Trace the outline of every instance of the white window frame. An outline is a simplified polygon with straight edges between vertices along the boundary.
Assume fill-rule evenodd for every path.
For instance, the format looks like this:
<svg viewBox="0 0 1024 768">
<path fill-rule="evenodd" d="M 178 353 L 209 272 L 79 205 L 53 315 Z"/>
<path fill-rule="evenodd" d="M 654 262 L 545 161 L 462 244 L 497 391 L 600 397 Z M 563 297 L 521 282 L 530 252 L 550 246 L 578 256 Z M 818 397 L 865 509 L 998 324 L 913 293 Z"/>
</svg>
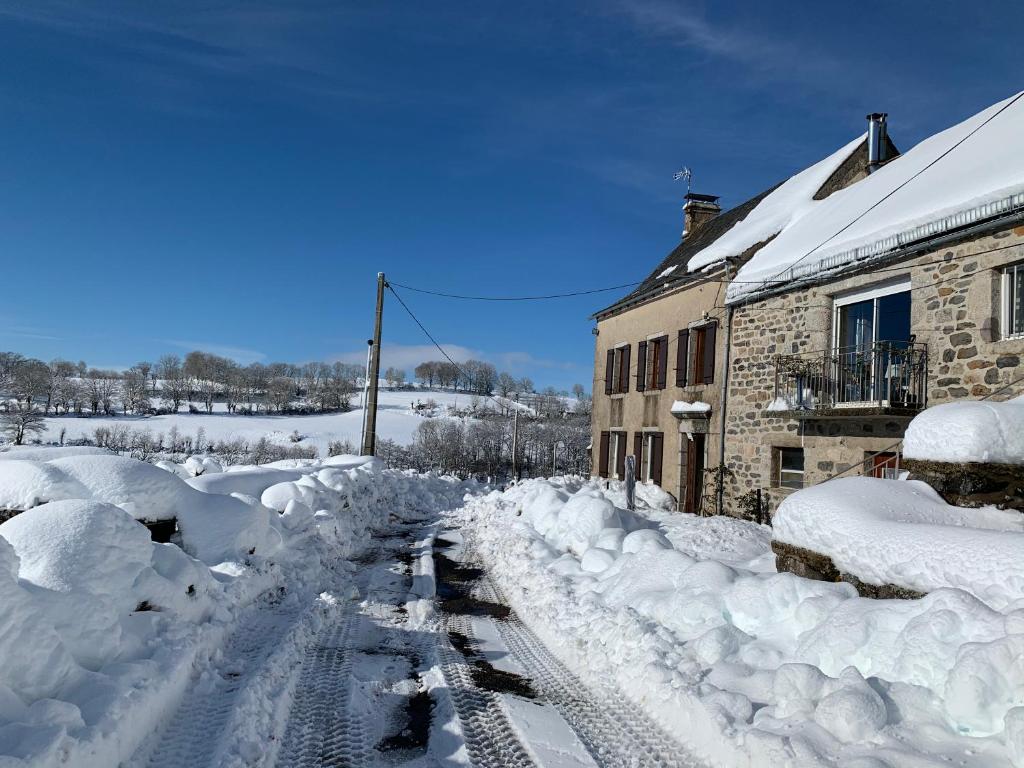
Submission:
<svg viewBox="0 0 1024 768">
<path fill-rule="evenodd" d="M 640 475 L 640 481 L 645 483 L 652 482 L 653 478 L 652 471 L 652 462 L 654 437 L 660 433 L 656 432 L 645 432 L 642 433 L 642 461 Z"/>
<path fill-rule="evenodd" d="M 609 448 L 607 473 L 609 478 L 617 480 L 624 479 L 618 476 L 618 462 L 619 448 L 618 443 L 620 439 L 625 441 L 627 433 L 619 431 L 610 431 L 609 436 Z"/>
<path fill-rule="evenodd" d="M 1012 286 L 1014 277 L 1019 273 L 1024 275 L 1024 262 L 1017 263 L 1008 265 L 1002 268 L 1001 289 L 1001 326 L 1002 332 L 999 338 L 1008 340 L 1024 338 L 1024 331 L 1013 332 L 1013 316 L 1014 308 L 1011 301 Z"/>
<path fill-rule="evenodd" d="M 777 487 L 791 490 L 806 487 L 806 453 L 803 448 L 794 446 L 776 446 L 776 452 L 778 465 L 776 476 Z M 804 461 L 804 469 L 799 470 L 783 469 L 783 462 L 782 457 L 784 451 L 801 451 Z M 800 479 L 800 487 L 784 484 L 783 479 L 784 473 L 793 476 L 798 475 Z"/>
<path fill-rule="evenodd" d="M 833 349 L 838 350 L 840 346 L 840 312 L 842 307 L 868 300 L 875 300 L 890 295 L 912 291 L 911 278 L 907 276 L 870 287 L 839 295 L 834 297 L 833 323 Z M 872 330 L 873 336 L 872 343 L 878 341 L 877 337 L 879 325 L 878 320 L 878 302 L 873 303 Z"/>
</svg>

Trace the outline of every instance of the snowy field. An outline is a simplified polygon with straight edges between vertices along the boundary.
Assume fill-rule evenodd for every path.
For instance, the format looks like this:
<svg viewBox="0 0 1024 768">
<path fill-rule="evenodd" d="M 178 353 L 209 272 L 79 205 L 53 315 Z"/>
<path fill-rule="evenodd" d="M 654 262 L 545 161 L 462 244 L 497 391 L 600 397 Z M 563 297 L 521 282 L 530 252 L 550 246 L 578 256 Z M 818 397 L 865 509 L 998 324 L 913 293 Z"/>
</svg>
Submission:
<svg viewBox="0 0 1024 768">
<path fill-rule="evenodd" d="M 254 443 L 263 437 L 277 444 L 290 444 L 289 436 L 296 430 L 303 436 L 302 446 L 316 446 L 320 456 L 326 456 L 329 441 L 349 440 L 357 448 L 361 439 L 363 413 L 356 398 L 353 411 L 318 415 L 233 415 L 225 413 L 223 403 L 215 403 L 213 414 L 182 413 L 154 416 L 94 416 L 90 417 L 60 416 L 46 418 L 47 430 L 40 438 L 45 442 L 57 442 L 62 429 L 66 430 L 65 441 L 72 441 L 83 437 L 90 438 L 95 428 L 126 425 L 133 429 L 149 429 L 153 434 L 166 433 L 174 426 L 184 436 L 193 436 L 202 428 L 207 439 L 217 441 L 239 439 Z M 474 396 L 464 393 L 438 392 L 402 392 L 380 391 L 377 430 L 379 439 L 390 439 L 402 444 L 409 444 L 425 416 L 413 410 L 412 404 L 434 400 L 439 406 L 438 415 L 443 415 L 448 406 L 464 409 L 470 406 Z"/>
</svg>

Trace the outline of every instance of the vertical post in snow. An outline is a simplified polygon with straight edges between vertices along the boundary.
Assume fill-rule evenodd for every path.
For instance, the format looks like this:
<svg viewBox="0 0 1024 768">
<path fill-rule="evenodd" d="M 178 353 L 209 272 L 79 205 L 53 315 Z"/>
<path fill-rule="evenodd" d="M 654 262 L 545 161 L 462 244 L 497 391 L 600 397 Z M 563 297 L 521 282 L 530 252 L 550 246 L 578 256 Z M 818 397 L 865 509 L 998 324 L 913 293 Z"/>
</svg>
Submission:
<svg viewBox="0 0 1024 768">
<path fill-rule="evenodd" d="M 631 454 L 626 456 L 624 465 L 627 508 L 630 511 L 635 511 L 636 507 L 635 502 L 636 474 L 636 459 L 635 455 Z"/>
<path fill-rule="evenodd" d="M 374 344 L 373 339 L 368 339 L 367 356 L 364 377 L 364 383 L 361 394 L 360 404 L 360 408 L 362 412 L 362 419 L 360 436 L 361 442 L 359 447 L 360 455 L 363 455 L 363 442 L 365 439 L 366 430 L 367 398 L 370 377 L 371 355 Z"/>
<path fill-rule="evenodd" d="M 556 473 L 556 461 L 557 441 L 552 446 L 552 471 L 551 476 L 554 477 Z"/>
<path fill-rule="evenodd" d="M 377 298 L 373 342 L 370 348 L 369 385 L 365 416 L 365 425 L 361 455 L 375 456 L 377 406 L 378 402 L 378 386 L 380 363 L 380 354 L 384 289 L 386 285 L 385 277 L 383 272 L 379 272 L 377 278 Z"/>
<path fill-rule="evenodd" d="M 517 480 L 517 456 L 518 434 L 518 420 L 519 416 L 518 401 L 518 394 L 514 399 L 515 404 L 514 408 L 513 421 L 512 459 L 512 478 L 513 482 Z"/>
</svg>

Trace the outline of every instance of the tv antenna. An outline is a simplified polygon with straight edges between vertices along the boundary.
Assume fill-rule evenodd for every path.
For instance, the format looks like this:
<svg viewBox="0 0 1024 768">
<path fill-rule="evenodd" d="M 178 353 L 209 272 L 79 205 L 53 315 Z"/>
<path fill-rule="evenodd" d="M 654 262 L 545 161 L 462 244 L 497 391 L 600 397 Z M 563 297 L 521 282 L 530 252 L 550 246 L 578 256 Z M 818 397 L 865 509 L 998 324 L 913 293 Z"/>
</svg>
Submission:
<svg viewBox="0 0 1024 768">
<path fill-rule="evenodd" d="M 685 179 L 687 187 L 687 194 L 690 194 L 691 188 L 692 170 L 685 166 L 680 170 L 674 173 L 673 180 L 677 181 Z"/>
</svg>

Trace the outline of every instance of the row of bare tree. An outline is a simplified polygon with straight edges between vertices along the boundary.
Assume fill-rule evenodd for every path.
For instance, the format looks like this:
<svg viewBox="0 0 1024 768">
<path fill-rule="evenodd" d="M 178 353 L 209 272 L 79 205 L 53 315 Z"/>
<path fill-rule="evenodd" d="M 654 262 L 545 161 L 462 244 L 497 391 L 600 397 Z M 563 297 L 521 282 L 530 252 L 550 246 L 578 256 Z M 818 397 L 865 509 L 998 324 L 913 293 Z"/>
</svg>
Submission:
<svg viewBox="0 0 1024 768">
<path fill-rule="evenodd" d="M 227 358 L 194 350 L 181 359 L 178 355 L 165 355 L 155 364 L 143 361 L 122 372 L 92 368 L 83 361 L 75 362 L 58 359 L 49 363 L 10 352 L 0 352 L 0 395 L 4 396 L 4 410 L 10 410 L 12 403 L 22 409 L 41 409 L 43 414 L 78 413 L 151 413 L 159 409 L 176 413 L 185 404 L 197 403 L 208 412 L 213 412 L 214 401 L 223 401 L 229 412 L 290 411 L 326 411 L 347 409 L 361 375 L 360 367 L 352 364 L 313 362 L 300 365 L 281 363 L 241 365 Z"/>
</svg>

